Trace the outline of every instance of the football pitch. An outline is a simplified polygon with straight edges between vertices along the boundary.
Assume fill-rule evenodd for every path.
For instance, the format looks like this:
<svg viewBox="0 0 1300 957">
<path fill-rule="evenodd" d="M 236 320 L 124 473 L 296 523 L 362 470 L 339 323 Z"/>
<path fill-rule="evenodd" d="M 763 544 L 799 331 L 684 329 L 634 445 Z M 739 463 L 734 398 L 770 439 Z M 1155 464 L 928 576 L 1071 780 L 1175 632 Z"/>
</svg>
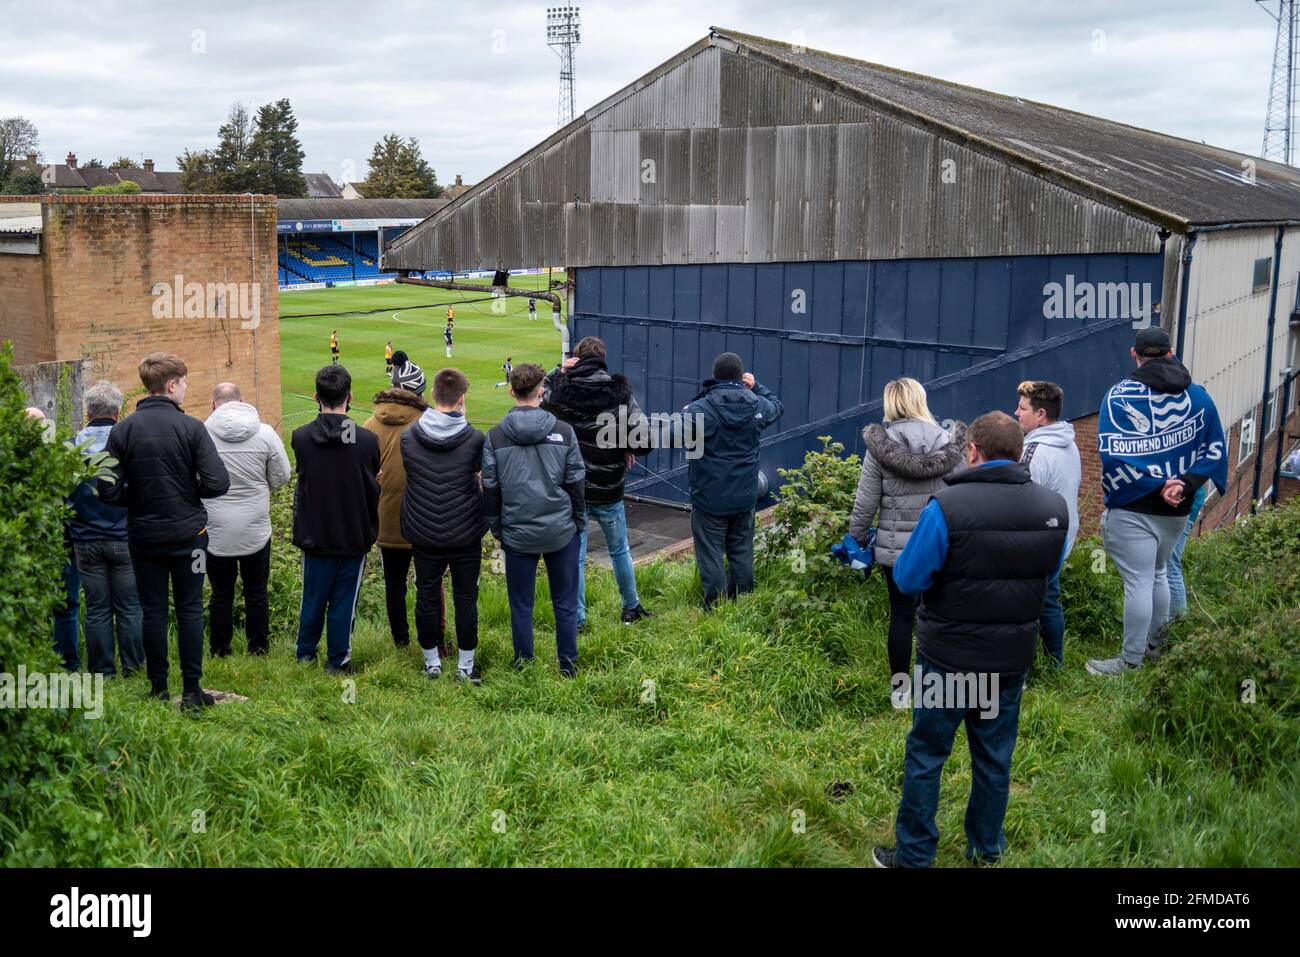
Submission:
<svg viewBox="0 0 1300 957">
<path fill-rule="evenodd" d="M 369 417 L 374 394 L 390 386 L 385 369 L 385 345 L 389 341 L 423 369 L 427 382 L 425 398 L 432 402 L 432 379 L 438 370 L 452 365 L 466 374 L 471 385 L 465 406 L 470 423 L 486 431 L 513 405 L 507 387 L 494 387 L 504 379 L 502 365 L 509 356 L 515 365 L 536 362 L 549 371 L 561 358 L 562 336 L 552 323 L 550 302 L 538 299 L 536 321 L 528 319 L 527 299 L 515 296 L 493 301 L 487 279 L 483 281 L 483 293 L 397 284 L 281 292 L 279 300 L 283 432 L 286 436 L 317 413 L 313 384 L 318 370 L 331 362 L 330 334 L 337 329 L 341 362 L 353 377 L 352 415 L 360 422 Z M 545 291 L 546 274 L 511 276 L 512 287 Z M 448 305 L 455 311 L 453 358 L 446 358 L 443 333 Z"/>
</svg>

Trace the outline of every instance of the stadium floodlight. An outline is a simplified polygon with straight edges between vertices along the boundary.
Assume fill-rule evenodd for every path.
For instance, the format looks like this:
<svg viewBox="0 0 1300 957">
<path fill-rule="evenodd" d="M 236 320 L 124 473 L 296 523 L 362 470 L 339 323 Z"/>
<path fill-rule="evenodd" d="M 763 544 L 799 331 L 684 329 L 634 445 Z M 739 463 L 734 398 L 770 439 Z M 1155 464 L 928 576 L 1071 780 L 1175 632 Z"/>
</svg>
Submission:
<svg viewBox="0 0 1300 957">
<path fill-rule="evenodd" d="M 581 27 L 579 6 L 574 5 L 546 7 L 546 29 L 547 43 L 560 58 L 560 80 L 559 103 L 557 114 L 557 127 L 564 127 L 573 120 L 575 111 L 574 72 L 574 48 L 580 43 Z"/>
</svg>

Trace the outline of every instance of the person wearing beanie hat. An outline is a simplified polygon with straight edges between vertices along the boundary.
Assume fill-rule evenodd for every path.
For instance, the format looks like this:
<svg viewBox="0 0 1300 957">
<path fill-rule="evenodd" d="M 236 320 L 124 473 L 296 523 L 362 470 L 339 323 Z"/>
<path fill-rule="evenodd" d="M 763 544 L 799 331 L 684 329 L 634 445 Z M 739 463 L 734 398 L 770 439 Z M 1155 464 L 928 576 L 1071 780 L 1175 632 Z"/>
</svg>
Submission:
<svg viewBox="0 0 1300 957">
<path fill-rule="evenodd" d="M 402 534 L 400 514 L 407 487 L 406 473 L 400 449 L 401 436 L 429 407 L 422 395 L 426 382 L 420 369 L 400 351 L 394 353 L 393 387 L 377 393 L 373 399 L 373 414 L 362 424 L 379 438 L 382 479 L 379 500 L 379 532 L 377 541 L 380 551 L 384 577 L 387 615 L 394 646 L 401 648 L 409 646 L 410 632 L 407 608 L 407 585 L 413 558 L 411 544 Z"/>
<path fill-rule="evenodd" d="M 391 379 L 391 383 L 394 388 L 404 390 L 418 396 L 423 395 L 426 387 L 425 377 L 420 367 L 406 357 L 405 352 L 394 352 L 394 369 Z"/>
</svg>

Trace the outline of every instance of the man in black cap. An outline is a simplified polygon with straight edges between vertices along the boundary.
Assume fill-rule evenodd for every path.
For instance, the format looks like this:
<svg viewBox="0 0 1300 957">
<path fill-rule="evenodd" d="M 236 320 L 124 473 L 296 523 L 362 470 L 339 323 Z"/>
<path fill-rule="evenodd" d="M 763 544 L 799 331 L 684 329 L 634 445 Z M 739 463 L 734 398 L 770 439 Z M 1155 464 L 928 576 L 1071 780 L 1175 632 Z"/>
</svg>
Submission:
<svg viewBox="0 0 1300 957">
<path fill-rule="evenodd" d="M 1116 658 L 1088 660 L 1085 668 L 1094 675 L 1115 676 L 1140 667 L 1148 659 L 1158 657 L 1170 603 L 1166 566 L 1182 532 L 1198 489 L 1210 480 L 1222 494 L 1227 480 L 1226 444 L 1215 405 L 1204 388 L 1192 383 L 1190 373 L 1173 355 L 1169 334 L 1158 326 L 1141 329 L 1130 352 L 1138 369 L 1107 391 L 1099 410 L 1098 439 L 1105 506 L 1101 521 L 1102 542 L 1124 581 L 1124 634 L 1122 652 Z"/>
</svg>

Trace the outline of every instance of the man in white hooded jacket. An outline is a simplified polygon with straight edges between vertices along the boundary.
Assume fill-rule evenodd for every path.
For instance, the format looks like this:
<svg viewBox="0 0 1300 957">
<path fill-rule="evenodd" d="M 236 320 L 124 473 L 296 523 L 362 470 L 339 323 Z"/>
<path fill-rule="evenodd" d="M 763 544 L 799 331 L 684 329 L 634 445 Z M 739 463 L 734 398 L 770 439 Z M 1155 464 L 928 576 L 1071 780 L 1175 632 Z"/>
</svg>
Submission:
<svg viewBox="0 0 1300 957">
<path fill-rule="evenodd" d="M 220 383 L 213 391 L 212 412 L 204 423 L 230 476 L 230 489 L 224 496 L 206 501 L 209 540 L 207 564 L 211 593 L 208 609 L 210 646 L 214 658 L 231 654 L 234 592 L 237 573 L 242 580 L 246 617 L 245 631 L 250 654 L 266 654 L 269 642 L 268 588 L 271 550 L 270 492 L 284 484 L 292 473 L 284 445 L 272 427 L 261 422 L 255 407 L 242 401 L 241 389 L 232 383 Z"/>
<path fill-rule="evenodd" d="M 1021 462 L 1029 465 L 1032 481 L 1060 494 L 1067 503 L 1070 524 L 1061 566 L 1069 555 L 1079 530 L 1078 495 L 1081 479 L 1081 463 L 1072 425 L 1059 420 L 1064 391 L 1054 382 L 1030 380 L 1018 386 L 1019 402 L 1015 414 L 1026 437 Z M 1040 621 L 1040 634 L 1045 649 L 1059 665 L 1063 663 L 1065 620 L 1060 598 L 1060 567 L 1050 580 Z"/>
</svg>

